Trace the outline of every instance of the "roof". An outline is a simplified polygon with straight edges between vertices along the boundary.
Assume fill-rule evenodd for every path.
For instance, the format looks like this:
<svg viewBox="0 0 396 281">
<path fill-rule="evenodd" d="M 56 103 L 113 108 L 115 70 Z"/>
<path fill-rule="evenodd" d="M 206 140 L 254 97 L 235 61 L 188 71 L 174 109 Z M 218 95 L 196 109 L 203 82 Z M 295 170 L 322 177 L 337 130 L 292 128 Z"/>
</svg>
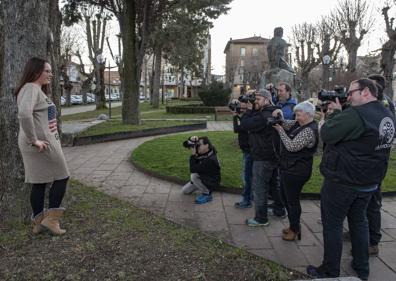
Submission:
<svg viewBox="0 0 396 281">
<path fill-rule="evenodd" d="M 239 39 L 233 39 L 231 37 L 229 41 L 228 41 L 226 46 L 224 50 L 224 54 L 227 51 L 230 45 L 230 44 L 234 43 L 245 44 L 260 44 L 267 43 L 271 40 L 260 36 L 254 36 L 252 37 L 245 38 Z"/>
<path fill-rule="evenodd" d="M 110 80 L 112 85 L 115 85 L 120 84 L 120 77 L 118 71 L 110 71 Z M 107 70 L 105 70 L 104 75 L 104 80 L 105 84 L 108 84 L 109 82 L 109 71 Z"/>
</svg>

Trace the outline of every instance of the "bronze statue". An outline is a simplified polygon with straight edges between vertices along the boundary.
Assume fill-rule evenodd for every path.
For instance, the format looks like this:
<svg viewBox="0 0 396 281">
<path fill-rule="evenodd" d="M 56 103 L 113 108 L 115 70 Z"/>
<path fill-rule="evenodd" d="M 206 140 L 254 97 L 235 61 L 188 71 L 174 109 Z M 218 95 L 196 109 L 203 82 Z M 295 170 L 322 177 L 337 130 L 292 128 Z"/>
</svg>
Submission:
<svg viewBox="0 0 396 281">
<path fill-rule="evenodd" d="M 281 27 L 276 27 L 274 30 L 274 36 L 269 42 L 267 47 L 267 51 L 270 65 L 270 69 L 274 69 L 278 68 L 287 70 L 291 72 L 294 72 L 292 68 L 287 61 L 286 57 L 287 55 L 287 49 L 290 45 L 282 38 L 283 34 L 283 28 Z"/>
</svg>

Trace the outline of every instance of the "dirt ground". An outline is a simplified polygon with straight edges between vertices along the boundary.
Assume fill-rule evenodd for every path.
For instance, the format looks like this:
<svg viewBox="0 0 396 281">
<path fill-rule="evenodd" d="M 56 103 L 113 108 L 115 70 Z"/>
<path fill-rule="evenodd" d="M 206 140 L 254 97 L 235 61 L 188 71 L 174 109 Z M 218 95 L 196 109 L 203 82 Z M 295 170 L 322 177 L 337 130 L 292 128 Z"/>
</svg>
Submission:
<svg viewBox="0 0 396 281">
<path fill-rule="evenodd" d="M 16 224 L 6 229 L 0 229 L 0 280 L 291 280 L 305 277 L 240 249 L 232 247 L 219 240 L 191 228 L 179 226 L 153 214 L 135 208 L 126 203 L 103 194 L 73 181 L 63 202 L 67 210 L 61 224 L 68 231 L 64 236 L 54 237 L 46 233 L 35 236 L 31 235 L 31 226 Z"/>
</svg>

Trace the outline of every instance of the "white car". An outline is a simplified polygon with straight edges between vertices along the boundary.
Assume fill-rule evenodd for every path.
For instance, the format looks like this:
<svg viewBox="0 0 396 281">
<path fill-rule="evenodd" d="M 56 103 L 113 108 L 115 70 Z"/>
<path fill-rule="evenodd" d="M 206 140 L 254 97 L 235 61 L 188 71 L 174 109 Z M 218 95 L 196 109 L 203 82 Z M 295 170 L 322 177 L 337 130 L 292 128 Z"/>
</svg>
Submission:
<svg viewBox="0 0 396 281">
<path fill-rule="evenodd" d="M 77 95 L 71 95 L 71 104 L 83 104 L 83 101 L 81 96 Z"/>
<path fill-rule="evenodd" d="M 62 95 L 60 101 L 61 106 L 64 106 L 66 104 L 66 100 Z"/>
</svg>

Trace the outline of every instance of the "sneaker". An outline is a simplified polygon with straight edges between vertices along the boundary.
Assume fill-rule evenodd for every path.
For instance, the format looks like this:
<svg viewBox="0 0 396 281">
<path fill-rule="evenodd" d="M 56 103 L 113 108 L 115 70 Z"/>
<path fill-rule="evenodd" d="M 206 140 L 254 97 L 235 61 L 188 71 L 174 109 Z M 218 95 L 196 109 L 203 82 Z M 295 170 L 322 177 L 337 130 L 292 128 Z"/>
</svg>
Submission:
<svg viewBox="0 0 396 281">
<path fill-rule="evenodd" d="M 245 201 L 240 201 L 242 202 L 237 202 L 234 204 L 235 208 L 242 209 L 247 208 L 251 208 L 252 206 L 251 202 Z"/>
<path fill-rule="evenodd" d="M 213 200 L 213 198 L 211 194 L 202 194 L 198 196 L 197 196 L 195 200 L 195 203 L 198 204 L 204 204 L 209 202 Z"/>
<path fill-rule="evenodd" d="M 325 278 L 332 277 L 327 274 L 327 273 L 322 270 L 320 266 L 318 267 L 316 267 L 312 265 L 308 265 L 306 269 L 307 274 L 311 276 L 311 277 L 318 278 Z"/>
<path fill-rule="evenodd" d="M 268 215 L 272 216 L 276 216 L 282 218 L 286 218 L 287 216 L 286 211 L 284 209 L 280 210 L 277 210 L 272 208 L 268 208 Z"/>
<path fill-rule="evenodd" d="M 378 245 L 369 245 L 368 250 L 368 254 L 371 256 L 377 256 L 379 254 L 379 250 Z"/>
<path fill-rule="evenodd" d="M 254 219 L 255 218 L 249 218 L 251 219 L 246 219 L 246 221 L 245 221 L 247 225 L 252 227 L 263 226 L 267 226 L 269 225 L 269 221 L 267 220 L 264 222 L 259 222 Z"/>
</svg>

